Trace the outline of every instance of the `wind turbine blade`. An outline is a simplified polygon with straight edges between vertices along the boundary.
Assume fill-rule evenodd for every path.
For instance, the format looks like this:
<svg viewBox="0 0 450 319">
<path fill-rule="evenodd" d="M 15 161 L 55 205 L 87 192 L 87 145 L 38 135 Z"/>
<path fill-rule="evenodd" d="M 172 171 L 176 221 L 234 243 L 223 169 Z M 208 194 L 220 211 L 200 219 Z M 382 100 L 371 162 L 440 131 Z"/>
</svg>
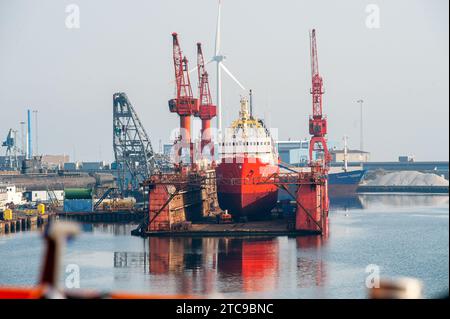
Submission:
<svg viewBox="0 0 450 319">
<path fill-rule="evenodd" d="M 189 74 L 190 74 L 198 70 L 198 66 L 197 66 L 193 67 L 193 68 L 189 70 Z M 211 63 L 215 61 L 212 59 L 210 61 L 205 64 L 207 65 Z"/>
<path fill-rule="evenodd" d="M 197 66 L 193 67 L 190 71 L 189 69 L 189 74 L 193 72 L 197 71 L 198 67 L 199 66 Z"/>
<path fill-rule="evenodd" d="M 221 0 L 219 0 L 219 4 L 218 13 L 217 23 L 215 47 L 215 55 L 218 56 L 220 51 L 221 37 L 220 31 L 221 23 Z"/>
<path fill-rule="evenodd" d="M 197 71 L 198 67 L 199 66 L 195 66 L 195 67 L 188 71 L 189 73 L 190 74 L 196 71 Z M 172 80 L 168 83 L 171 85 L 175 84 L 176 82 L 176 80 Z"/>
<path fill-rule="evenodd" d="M 237 79 L 226 66 L 222 63 L 220 63 L 220 67 L 237 83 L 241 88 L 242 90 L 246 90 L 245 88 Z"/>
</svg>

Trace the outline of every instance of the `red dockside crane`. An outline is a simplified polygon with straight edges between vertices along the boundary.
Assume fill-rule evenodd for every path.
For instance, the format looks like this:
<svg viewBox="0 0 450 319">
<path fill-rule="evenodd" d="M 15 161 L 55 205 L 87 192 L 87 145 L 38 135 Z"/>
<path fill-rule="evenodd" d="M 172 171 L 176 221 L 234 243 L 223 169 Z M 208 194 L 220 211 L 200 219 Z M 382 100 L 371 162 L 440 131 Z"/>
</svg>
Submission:
<svg viewBox="0 0 450 319">
<path fill-rule="evenodd" d="M 180 117 L 180 140 L 181 144 L 178 150 L 178 155 L 181 159 L 183 149 L 187 148 L 189 150 L 191 166 L 194 164 L 193 144 L 191 141 L 191 116 L 197 114 L 199 111 L 199 103 L 198 99 L 194 98 L 191 86 L 188 69 L 188 62 L 187 58 L 183 56 L 180 46 L 177 33 L 172 33 L 173 41 L 173 57 L 175 70 L 176 90 L 176 98 L 169 101 L 169 108 L 172 113 L 177 113 Z"/>
<path fill-rule="evenodd" d="M 210 146 L 210 150 L 211 160 L 214 164 L 214 145 L 212 144 L 211 131 L 211 121 L 216 115 L 216 105 L 213 104 L 212 101 L 209 83 L 208 74 L 205 68 L 205 64 L 202 49 L 201 43 L 197 43 L 197 60 L 198 74 L 199 96 L 199 101 L 200 103 L 198 117 L 202 120 L 201 137 L 201 153 L 203 157 L 203 153 L 206 146 Z"/>
<path fill-rule="evenodd" d="M 318 59 L 315 28 L 313 29 L 310 35 L 310 45 L 311 64 L 312 86 L 311 92 L 313 103 L 313 114 L 309 121 L 309 130 L 311 135 L 313 135 L 311 139 L 309 151 L 310 161 L 313 161 L 313 151 L 319 150 L 323 152 L 324 156 L 323 160 L 324 162 L 324 166 L 328 166 L 331 159 L 325 137 L 327 133 L 327 120 L 323 115 L 322 99 L 323 91 L 323 80 L 319 73 Z M 316 144 L 319 147 L 316 149 Z"/>
</svg>

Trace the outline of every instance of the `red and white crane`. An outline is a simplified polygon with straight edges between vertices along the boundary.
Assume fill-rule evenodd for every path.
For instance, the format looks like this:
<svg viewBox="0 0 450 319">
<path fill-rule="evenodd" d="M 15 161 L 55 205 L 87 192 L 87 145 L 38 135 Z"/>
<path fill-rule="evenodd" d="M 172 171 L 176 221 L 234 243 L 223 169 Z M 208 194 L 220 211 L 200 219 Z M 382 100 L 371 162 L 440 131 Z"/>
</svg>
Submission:
<svg viewBox="0 0 450 319">
<path fill-rule="evenodd" d="M 187 149 L 190 155 L 189 157 L 191 165 L 193 164 L 193 144 L 191 141 L 191 116 L 197 114 L 199 111 L 199 99 L 194 98 L 189 77 L 188 60 L 182 53 L 177 33 L 172 33 L 173 41 L 173 56 L 175 71 L 176 93 L 176 98 L 169 101 L 169 108 L 172 113 L 177 113 L 180 117 L 180 143 L 178 151 L 178 156 L 181 157 L 183 153 L 183 149 Z"/>
<path fill-rule="evenodd" d="M 211 95 L 209 82 L 208 73 L 205 68 L 205 63 L 201 43 L 197 43 L 197 68 L 198 72 L 199 100 L 199 110 L 198 117 L 202 120 L 201 137 L 201 153 L 203 158 L 204 149 L 208 146 L 210 150 L 211 161 L 214 162 L 214 144 L 212 143 L 211 130 L 211 121 L 217 114 L 217 107 L 213 104 Z"/>
<path fill-rule="evenodd" d="M 326 139 L 327 129 L 327 119 L 323 115 L 322 95 L 324 94 L 323 87 L 323 80 L 319 72 L 318 58 L 316 38 L 316 33 L 314 28 L 310 35 L 310 44 L 311 66 L 312 86 L 311 90 L 313 105 L 313 114 L 310 118 L 309 123 L 309 131 L 312 136 L 311 138 L 309 152 L 310 161 L 313 161 L 313 152 L 318 151 L 323 153 L 324 166 L 328 166 L 331 159 L 327 145 Z"/>
</svg>

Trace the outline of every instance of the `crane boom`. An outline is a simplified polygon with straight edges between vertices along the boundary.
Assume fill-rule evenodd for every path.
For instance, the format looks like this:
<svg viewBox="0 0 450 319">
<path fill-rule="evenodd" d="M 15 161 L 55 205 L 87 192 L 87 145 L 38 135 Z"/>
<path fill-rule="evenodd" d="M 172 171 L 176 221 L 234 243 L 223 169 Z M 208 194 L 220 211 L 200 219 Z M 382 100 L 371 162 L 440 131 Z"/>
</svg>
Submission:
<svg viewBox="0 0 450 319">
<path fill-rule="evenodd" d="M 199 111 L 198 115 L 202 121 L 202 127 L 201 132 L 202 136 L 201 145 L 201 150 L 202 156 L 207 154 L 204 154 L 204 150 L 208 145 L 210 150 L 209 156 L 211 161 L 214 162 L 214 146 L 212 142 L 211 133 L 211 121 L 217 114 L 217 110 L 216 105 L 213 104 L 210 90 L 208 74 L 205 67 L 205 61 L 203 55 L 202 47 L 201 43 L 197 43 L 197 62 L 198 74 L 199 96 Z"/>
<path fill-rule="evenodd" d="M 312 88 L 311 92 L 313 99 L 313 117 L 317 119 L 322 118 L 322 105 L 323 85 L 323 80 L 319 73 L 318 58 L 316 36 L 315 30 L 312 30 L 310 35 L 311 39 L 310 38 L 311 44 L 311 68 Z"/>
<path fill-rule="evenodd" d="M 310 47 L 311 69 L 312 86 L 311 91 L 312 96 L 313 112 L 309 122 L 309 130 L 311 135 L 313 135 L 310 142 L 310 148 L 309 150 L 310 160 L 313 161 L 313 151 L 321 151 L 323 154 L 323 161 L 325 166 L 328 166 L 331 159 L 330 156 L 326 141 L 327 127 L 327 119 L 323 117 L 322 95 L 324 94 L 323 87 L 323 80 L 319 72 L 316 32 L 314 28 L 310 34 Z"/>
<path fill-rule="evenodd" d="M 177 99 L 184 98 L 193 98 L 193 92 L 191 86 L 189 74 L 188 69 L 188 61 L 186 57 L 183 57 L 177 33 L 173 33 L 173 57 L 175 70 L 175 74 L 177 95 Z"/>
<path fill-rule="evenodd" d="M 191 142 L 191 116 L 197 114 L 199 111 L 199 101 L 193 97 L 188 68 L 188 60 L 182 53 L 177 33 L 172 33 L 173 45 L 173 59 L 175 72 L 176 94 L 176 98 L 169 101 L 169 108 L 172 113 L 177 113 L 180 118 L 180 136 L 179 140 L 176 144 L 177 152 L 176 150 L 177 157 L 176 162 L 182 162 L 183 153 L 183 149 L 187 149 L 184 153 L 189 153 L 189 160 L 192 165 L 194 161 L 194 154 L 193 145 Z"/>
<path fill-rule="evenodd" d="M 209 76 L 206 70 L 205 65 L 202 49 L 201 43 L 197 43 L 197 52 L 198 50 L 197 58 L 198 80 L 199 89 L 199 93 L 200 109 L 206 105 L 212 105 L 212 100 L 209 83 Z"/>
</svg>

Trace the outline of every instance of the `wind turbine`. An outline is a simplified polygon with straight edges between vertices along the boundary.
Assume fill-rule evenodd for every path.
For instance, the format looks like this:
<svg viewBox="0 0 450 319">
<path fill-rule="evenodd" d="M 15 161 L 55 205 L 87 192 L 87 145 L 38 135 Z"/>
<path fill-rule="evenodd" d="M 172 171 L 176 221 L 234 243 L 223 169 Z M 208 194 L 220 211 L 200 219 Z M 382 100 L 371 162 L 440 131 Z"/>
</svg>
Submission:
<svg viewBox="0 0 450 319">
<path fill-rule="evenodd" d="M 222 131 L 222 73 L 222 69 L 242 90 L 246 90 L 244 86 L 240 82 L 223 63 L 226 58 L 227 57 L 221 54 L 221 12 L 222 0 L 219 1 L 217 24 L 215 44 L 215 55 L 209 60 L 207 64 L 214 62 L 216 63 L 216 77 L 217 81 L 216 86 L 216 94 L 217 104 L 216 102 L 217 110 L 217 127 L 218 133 Z M 197 66 L 196 66 L 189 70 L 189 73 L 195 72 L 197 70 Z"/>
<path fill-rule="evenodd" d="M 222 70 L 226 72 L 231 79 L 233 79 L 239 87 L 243 90 L 245 90 L 245 88 L 222 62 L 227 58 L 221 54 L 221 10 L 222 0 L 219 0 L 218 16 L 217 21 L 217 26 L 215 44 L 215 54 L 209 63 L 214 62 L 216 63 L 217 81 L 216 89 L 217 89 L 216 95 L 217 101 L 217 128 L 220 133 L 222 130 L 222 80 L 221 76 L 222 74 Z"/>
</svg>

